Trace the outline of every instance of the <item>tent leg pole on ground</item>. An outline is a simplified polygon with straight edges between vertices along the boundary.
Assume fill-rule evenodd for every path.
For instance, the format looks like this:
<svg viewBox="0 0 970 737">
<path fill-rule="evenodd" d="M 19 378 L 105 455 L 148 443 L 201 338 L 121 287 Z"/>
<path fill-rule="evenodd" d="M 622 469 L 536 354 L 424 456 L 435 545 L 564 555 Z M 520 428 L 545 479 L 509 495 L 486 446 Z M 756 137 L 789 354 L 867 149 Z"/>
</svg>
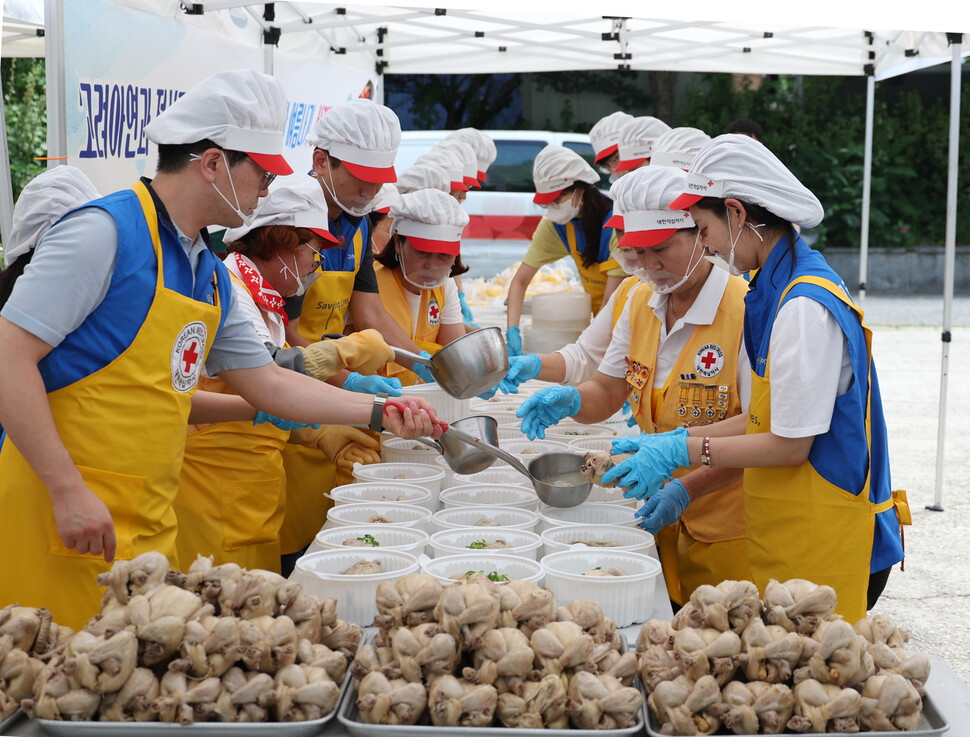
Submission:
<svg viewBox="0 0 970 737">
<path fill-rule="evenodd" d="M 871 186 L 874 110 L 875 78 L 873 74 L 868 74 L 867 79 L 867 93 L 865 131 L 864 162 L 864 175 L 862 199 L 859 270 L 858 297 L 860 304 L 865 300 L 868 262 L 869 228 L 869 221 L 871 197 Z"/>
<path fill-rule="evenodd" d="M 942 336 L 942 356 L 935 492 L 934 503 L 926 508 L 935 511 L 942 511 L 942 491 L 949 355 L 951 336 L 952 308 L 955 264 L 955 245 L 959 144 L 959 130 L 961 99 L 961 56 L 962 34 L 953 34 L 951 38 L 952 48 L 950 118 L 948 156 L 949 154 L 947 189 L 944 282 L 944 298 Z"/>
<path fill-rule="evenodd" d="M 59 157 L 67 156 L 66 131 L 65 127 L 66 113 L 65 61 L 64 44 L 63 0 L 45 0 L 46 77 L 48 168 L 52 168 L 64 162 Z"/>
</svg>

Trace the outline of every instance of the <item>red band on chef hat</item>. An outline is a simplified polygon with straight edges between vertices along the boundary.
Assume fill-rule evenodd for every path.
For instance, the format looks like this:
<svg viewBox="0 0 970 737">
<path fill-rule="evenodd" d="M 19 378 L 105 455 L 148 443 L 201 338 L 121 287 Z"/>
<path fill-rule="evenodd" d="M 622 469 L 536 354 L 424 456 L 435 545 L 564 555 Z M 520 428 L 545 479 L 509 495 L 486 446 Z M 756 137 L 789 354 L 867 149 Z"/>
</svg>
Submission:
<svg viewBox="0 0 970 737">
<path fill-rule="evenodd" d="M 326 151 L 342 162 L 353 176 L 364 181 L 372 183 L 384 183 L 395 182 L 397 179 L 393 164 L 397 151 L 384 151 L 364 150 L 336 141 L 332 141 Z"/>
<path fill-rule="evenodd" d="M 701 172 L 688 172 L 684 186 L 684 193 L 672 201 L 668 208 L 672 210 L 685 210 L 705 197 L 722 197 L 724 183 L 708 177 Z"/>
<path fill-rule="evenodd" d="M 618 143 L 614 143 L 608 146 L 601 151 L 595 154 L 594 163 L 599 163 L 610 156 L 618 150 Z"/>
<path fill-rule="evenodd" d="M 613 213 L 609 219 L 604 223 L 605 227 L 624 229 L 624 216 L 614 209 Z"/>
<path fill-rule="evenodd" d="M 396 218 L 394 222 L 394 231 L 407 238 L 408 242 L 416 249 L 420 251 L 434 253 L 442 253 L 450 255 L 458 255 L 460 251 L 460 241 L 463 229 L 453 225 L 435 225 Z"/>
<path fill-rule="evenodd" d="M 648 247 L 655 246 L 666 240 L 679 230 L 696 227 L 688 211 L 672 212 L 668 210 L 646 210 L 623 213 L 624 234 L 618 245 L 625 247 Z"/>
</svg>

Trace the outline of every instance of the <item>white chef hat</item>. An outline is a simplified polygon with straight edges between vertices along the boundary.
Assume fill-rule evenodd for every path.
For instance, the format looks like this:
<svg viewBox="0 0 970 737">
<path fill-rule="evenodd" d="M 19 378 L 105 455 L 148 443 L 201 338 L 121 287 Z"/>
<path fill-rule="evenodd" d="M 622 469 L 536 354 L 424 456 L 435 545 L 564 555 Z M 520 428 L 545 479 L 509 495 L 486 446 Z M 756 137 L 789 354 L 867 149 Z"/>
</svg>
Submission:
<svg viewBox="0 0 970 737">
<path fill-rule="evenodd" d="M 371 203 L 372 210 L 370 211 L 384 214 L 388 213 L 392 204 L 399 199 L 400 195 L 399 189 L 395 184 L 389 183 L 384 183 Z M 400 184 L 400 177 L 397 183 Z"/>
<path fill-rule="evenodd" d="M 278 225 L 309 229 L 322 238 L 326 243 L 338 243 L 339 239 L 329 231 L 327 204 L 320 187 L 314 179 L 300 177 L 298 182 L 284 184 L 273 189 L 267 197 L 263 199 L 255 213 L 251 224 L 225 230 L 223 238 L 226 243 L 236 242 L 255 229 L 268 226 Z"/>
<path fill-rule="evenodd" d="M 761 143 L 747 136 L 724 134 L 713 139 L 699 151 L 690 168 L 680 197 L 670 204 L 672 209 L 688 208 L 704 197 L 733 198 L 763 207 L 778 217 L 807 229 L 820 223 L 825 213 L 817 197 L 800 182 L 782 162 Z"/>
<path fill-rule="evenodd" d="M 533 200 L 536 204 L 545 205 L 554 201 L 566 188 L 579 181 L 595 184 L 601 180 L 599 174 L 576 152 L 562 146 L 550 144 L 543 148 L 536 157 L 533 168 L 533 177 L 536 189 L 536 193 Z"/>
<path fill-rule="evenodd" d="M 678 127 L 670 130 L 658 137 L 654 143 L 651 159 L 651 166 L 673 166 L 687 171 L 699 150 L 711 140 L 709 136 L 701 130 L 690 127 Z"/>
<path fill-rule="evenodd" d="M 402 194 L 422 189 L 435 189 L 450 195 L 451 189 L 451 183 L 448 173 L 441 165 L 430 163 L 417 163 L 406 170 L 400 175 L 396 184 L 399 193 Z"/>
<path fill-rule="evenodd" d="M 435 146 L 436 150 L 443 148 L 455 153 L 462 164 L 462 181 L 469 189 L 480 188 L 480 184 L 477 178 L 478 162 L 474 147 L 467 141 L 452 137 L 443 140 Z"/>
<path fill-rule="evenodd" d="M 14 208 L 10 235 L 4 238 L 4 269 L 8 268 L 21 256 L 32 250 L 55 222 L 68 212 L 101 196 L 86 175 L 78 168 L 67 165 L 61 165 L 37 175 L 23 189 Z"/>
<path fill-rule="evenodd" d="M 620 128 L 633 119 L 632 115 L 622 111 L 617 111 L 600 119 L 589 132 L 590 142 L 594 150 L 595 164 L 617 152 Z"/>
<path fill-rule="evenodd" d="M 282 155 L 283 133 L 286 111 L 286 99 L 284 89 L 274 77 L 250 70 L 234 70 L 215 74 L 196 85 L 157 116 L 145 128 L 146 137 L 157 144 L 189 144 L 208 139 L 222 148 L 246 153 L 263 169 L 276 174 L 287 175 L 293 171 Z"/>
<path fill-rule="evenodd" d="M 400 144 L 401 130 L 399 119 L 391 109 L 367 99 L 356 98 L 337 105 L 326 111 L 316 123 L 307 140 L 313 146 L 324 150 L 347 166 L 348 171 L 357 178 L 372 183 L 396 182 L 396 175 L 393 164 Z"/>
<path fill-rule="evenodd" d="M 655 117 L 649 116 L 641 116 L 629 121 L 619 132 L 618 148 L 620 160 L 615 171 L 627 171 L 635 169 L 647 159 L 651 157 L 654 143 L 659 136 L 670 130 L 670 126 Z"/>
<path fill-rule="evenodd" d="M 456 151 L 446 148 L 436 147 L 431 151 L 421 156 L 416 159 L 416 164 L 425 164 L 440 167 L 445 171 L 449 179 L 450 191 L 457 191 L 468 192 L 468 187 L 464 182 L 462 161 Z"/>
<path fill-rule="evenodd" d="M 393 219 L 392 231 L 406 237 L 411 245 L 418 250 L 425 252 L 459 255 L 462 232 L 469 221 L 469 216 L 455 198 L 438 190 L 426 189 L 403 194 L 396 203 L 392 204 L 390 215 Z"/>
<path fill-rule="evenodd" d="M 497 157 L 497 149 L 491 137 L 476 128 L 467 127 L 459 129 L 445 139 L 455 138 L 467 142 L 474 149 L 477 159 L 478 170 L 475 178 L 480 182 L 485 182 L 487 177 L 487 170 Z"/>
<path fill-rule="evenodd" d="M 669 206 L 682 192 L 686 176 L 685 171 L 672 167 L 655 167 L 651 165 L 631 172 L 615 182 L 611 189 L 611 195 L 614 199 L 614 212 L 618 207 L 622 213 L 624 234 L 619 243 L 623 247 L 651 247 L 663 242 L 678 230 L 695 227 L 695 223 L 687 211 L 671 211 Z"/>
</svg>

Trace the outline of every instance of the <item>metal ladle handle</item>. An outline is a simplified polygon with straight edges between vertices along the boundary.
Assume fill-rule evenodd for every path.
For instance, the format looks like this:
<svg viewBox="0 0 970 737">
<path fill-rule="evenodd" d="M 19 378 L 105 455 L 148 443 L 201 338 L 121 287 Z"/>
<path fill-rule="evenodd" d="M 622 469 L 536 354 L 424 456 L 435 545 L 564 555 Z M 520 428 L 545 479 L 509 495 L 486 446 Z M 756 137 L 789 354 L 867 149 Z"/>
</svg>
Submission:
<svg viewBox="0 0 970 737">
<path fill-rule="evenodd" d="M 426 366 L 431 369 L 435 369 L 435 364 L 429 359 L 409 351 L 391 346 L 396 360 L 404 360 L 418 363 Z"/>
<path fill-rule="evenodd" d="M 497 447 L 478 439 L 471 435 L 449 425 L 445 432 L 450 433 L 463 442 L 477 446 L 481 450 L 505 462 L 532 481 L 533 477 L 526 467 L 517 459 L 507 452 Z"/>
</svg>

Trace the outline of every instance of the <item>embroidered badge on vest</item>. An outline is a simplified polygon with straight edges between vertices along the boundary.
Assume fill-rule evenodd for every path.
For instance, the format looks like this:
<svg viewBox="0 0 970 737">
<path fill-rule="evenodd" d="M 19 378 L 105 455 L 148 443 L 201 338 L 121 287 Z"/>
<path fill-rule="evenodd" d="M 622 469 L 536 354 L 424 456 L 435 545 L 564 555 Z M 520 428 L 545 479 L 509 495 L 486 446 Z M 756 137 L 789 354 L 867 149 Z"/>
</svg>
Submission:
<svg viewBox="0 0 970 737">
<path fill-rule="evenodd" d="M 440 322 L 440 308 L 437 299 L 434 297 L 430 297 L 428 304 L 428 311 L 427 316 L 428 324 L 432 326 L 437 326 Z"/>
<path fill-rule="evenodd" d="M 712 343 L 708 343 L 701 347 L 696 354 L 694 360 L 694 367 L 697 374 L 703 377 L 708 378 L 713 377 L 720 372 L 724 364 L 725 359 L 724 352 L 719 345 Z"/>
<path fill-rule="evenodd" d="M 206 349 L 207 331 L 205 324 L 199 321 L 194 321 L 183 327 L 174 341 L 171 357 L 171 364 L 172 386 L 177 392 L 184 393 L 189 391 L 195 387 L 199 379 L 203 364 Z"/>
</svg>

